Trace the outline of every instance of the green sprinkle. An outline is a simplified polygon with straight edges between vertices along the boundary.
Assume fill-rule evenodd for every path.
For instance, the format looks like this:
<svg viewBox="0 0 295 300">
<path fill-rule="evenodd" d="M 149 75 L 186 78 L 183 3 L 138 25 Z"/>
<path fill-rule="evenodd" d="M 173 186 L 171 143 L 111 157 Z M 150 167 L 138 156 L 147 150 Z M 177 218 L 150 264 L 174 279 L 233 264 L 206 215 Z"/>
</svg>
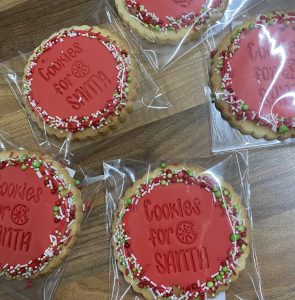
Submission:
<svg viewBox="0 0 295 300">
<path fill-rule="evenodd" d="M 151 183 L 153 179 L 151 178 L 149 178 L 148 181 L 148 183 Z"/>
<path fill-rule="evenodd" d="M 160 26 L 158 25 L 159 24 L 155 25 L 155 30 L 158 31 L 160 30 Z"/>
<path fill-rule="evenodd" d="M 220 198 L 222 195 L 222 193 L 220 191 L 216 191 L 215 194 L 216 198 Z"/>
<path fill-rule="evenodd" d="M 160 164 L 160 167 L 164 169 L 165 168 L 167 167 L 167 164 L 163 162 Z"/>
<path fill-rule="evenodd" d="M 59 211 L 59 207 L 58 206 L 54 206 L 54 212 L 58 212 Z"/>
<path fill-rule="evenodd" d="M 287 126 L 283 125 L 279 127 L 278 132 L 282 134 L 284 134 L 288 132 L 289 130 Z"/>
<path fill-rule="evenodd" d="M 64 188 L 62 185 L 58 187 L 58 191 L 62 191 Z"/>
<path fill-rule="evenodd" d="M 23 171 L 27 169 L 27 167 L 24 163 L 21 167 L 21 168 Z"/>
<path fill-rule="evenodd" d="M 246 250 L 247 247 L 244 243 L 241 247 L 241 248 L 243 251 Z"/>
<path fill-rule="evenodd" d="M 81 185 L 79 184 L 81 183 L 79 179 L 76 179 L 75 182 L 76 187 L 77 185 Z"/>
<path fill-rule="evenodd" d="M 249 110 L 249 106 L 248 105 L 244 103 L 243 105 L 242 103 L 242 110 L 244 111 L 248 111 Z"/>
<path fill-rule="evenodd" d="M 144 6 L 142 5 L 140 5 L 140 10 L 141 12 L 145 10 Z"/>
<path fill-rule="evenodd" d="M 121 241 L 120 242 L 123 244 L 125 244 L 125 239 L 123 238 L 119 240 Z"/>
<path fill-rule="evenodd" d="M 207 287 L 210 288 L 214 287 L 214 283 L 212 281 L 208 281 L 210 282 L 207 282 Z"/>
<path fill-rule="evenodd" d="M 161 183 L 161 185 L 165 186 L 167 183 L 165 180 L 162 180 Z"/>
<path fill-rule="evenodd" d="M 188 174 L 191 178 L 193 175 L 193 171 L 188 171 Z"/>
<path fill-rule="evenodd" d="M 227 271 L 228 273 L 228 269 L 225 265 L 222 269 L 222 271 L 226 273 Z"/>
<path fill-rule="evenodd" d="M 22 154 L 18 157 L 22 160 L 26 160 L 28 157 L 28 155 L 26 154 Z"/>
<path fill-rule="evenodd" d="M 127 82 L 131 83 L 130 82 L 132 81 L 132 77 L 130 76 L 127 77 Z"/>
<path fill-rule="evenodd" d="M 216 281 L 219 281 L 223 278 L 219 275 L 217 275 L 215 278 Z"/>
<path fill-rule="evenodd" d="M 223 193 L 226 197 L 227 196 L 229 195 L 229 192 L 226 190 L 224 190 Z"/>
<path fill-rule="evenodd" d="M 40 166 L 40 162 L 38 161 L 34 161 L 33 160 L 32 165 L 34 168 L 39 168 Z"/>
<path fill-rule="evenodd" d="M 124 91 L 127 95 L 129 92 L 129 88 L 127 86 L 124 90 Z"/>
<path fill-rule="evenodd" d="M 220 276 L 224 276 L 224 272 L 222 271 L 219 272 Z"/>
<path fill-rule="evenodd" d="M 221 205 L 221 208 L 226 208 L 227 206 L 225 202 L 224 201 Z"/>
<path fill-rule="evenodd" d="M 239 232 L 244 232 L 244 226 L 240 225 L 241 226 L 237 226 L 239 227 L 237 228 Z"/>
<path fill-rule="evenodd" d="M 167 176 L 170 180 L 173 176 L 170 172 Z"/>
<path fill-rule="evenodd" d="M 132 199 L 129 198 L 125 200 L 125 204 L 128 205 L 130 205 L 132 203 Z"/>
<path fill-rule="evenodd" d="M 235 242 L 240 239 L 240 234 L 232 234 L 230 238 L 232 242 Z"/>
</svg>

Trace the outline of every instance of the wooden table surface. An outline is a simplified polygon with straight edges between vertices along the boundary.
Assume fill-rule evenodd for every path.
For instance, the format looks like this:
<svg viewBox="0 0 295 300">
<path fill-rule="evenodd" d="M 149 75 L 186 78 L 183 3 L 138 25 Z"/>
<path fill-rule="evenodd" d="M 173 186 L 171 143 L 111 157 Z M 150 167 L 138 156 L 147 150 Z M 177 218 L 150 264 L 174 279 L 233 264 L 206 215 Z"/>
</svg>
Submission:
<svg viewBox="0 0 295 300">
<path fill-rule="evenodd" d="M 191 159 L 210 154 L 210 144 L 207 108 L 202 87 L 207 83 L 201 53 L 197 48 L 191 54 L 180 61 L 170 70 L 165 71 L 158 80 L 164 88 L 173 107 L 167 110 L 146 112 L 146 116 L 139 120 L 140 110 L 134 112 L 124 126 L 122 132 L 107 138 L 105 142 L 91 147 L 92 154 L 83 158 L 84 151 L 77 151 L 77 158 L 86 166 L 101 172 L 101 161 L 122 157 L 143 160 L 164 159 L 170 158 L 174 160 Z M 295 154 L 294 147 L 287 146 L 283 147 L 250 151 L 250 179 L 255 231 L 254 237 L 265 299 L 295 299 L 295 188 Z M 52 32 L 66 26 L 73 25 L 81 13 L 87 15 L 97 0 L 57 0 L 53 1 L 31 0 L 0 0 L 0 61 L 6 61 L 17 55 L 17 51 L 29 51 Z M 81 235 L 76 250 L 71 256 L 63 279 L 58 289 L 55 299 L 108 299 L 108 269 L 109 243 L 105 228 L 105 217 L 104 194 L 102 190 Z M 24 113 L 17 103 L 5 81 L 0 78 L 0 129 L 4 130 L 19 144 L 37 150 L 38 148 L 33 138 Z M 257 299 L 252 289 L 246 286 L 239 294 L 242 298 L 232 299 Z M 0 299 L 15 299 L 0 288 Z"/>
</svg>

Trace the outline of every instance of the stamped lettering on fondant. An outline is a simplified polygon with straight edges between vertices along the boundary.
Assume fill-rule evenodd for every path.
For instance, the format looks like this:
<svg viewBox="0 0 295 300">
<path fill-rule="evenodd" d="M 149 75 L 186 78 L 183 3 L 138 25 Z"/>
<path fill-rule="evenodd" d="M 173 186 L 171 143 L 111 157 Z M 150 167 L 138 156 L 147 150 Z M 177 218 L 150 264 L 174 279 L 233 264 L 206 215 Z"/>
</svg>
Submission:
<svg viewBox="0 0 295 300">
<path fill-rule="evenodd" d="M 244 111 L 249 109 L 257 113 L 259 118 L 263 120 L 279 120 L 280 117 L 288 117 L 292 115 L 291 111 L 294 111 L 294 94 L 295 86 L 294 82 L 295 76 L 295 61 L 294 57 L 295 49 L 295 43 L 291 38 L 293 30 L 287 26 L 276 25 L 272 27 L 268 27 L 264 25 L 258 27 L 252 31 L 246 32 L 241 36 L 239 47 L 229 59 L 230 67 L 229 71 L 232 82 L 232 90 L 236 93 L 236 97 L 240 98 L 247 104 Z M 237 68 L 241 63 L 245 63 L 245 70 L 241 75 L 236 72 Z M 243 62 L 247 59 L 248 63 Z M 252 88 L 249 87 L 252 83 Z"/>
<path fill-rule="evenodd" d="M 201 203 L 199 199 L 195 198 L 192 202 L 188 200 L 184 201 L 181 199 L 177 199 L 176 201 L 172 201 L 168 204 L 159 205 L 157 204 L 152 207 L 151 201 L 147 198 L 144 202 L 144 210 L 146 219 L 150 222 L 154 220 L 160 221 L 166 219 L 166 220 L 170 219 L 188 217 L 192 215 L 198 216 L 201 212 L 199 207 Z"/>
<path fill-rule="evenodd" d="M 78 55 L 84 52 L 83 48 L 79 43 L 75 42 L 67 51 L 62 51 L 62 53 L 59 57 L 54 59 L 53 62 L 49 62 L 49 66 L 45 69 L 41 67 L 37 70 L 42 78 L 51 85 L 57 95 L 62 95 L 67 103 L 74 109 L 78 110 L 85 105 L 96 96 L 104 92 L 104 90 L 112 84 L 112 81 L 103 70 L 91 70 L 90 65 L 81 59 L 73 60 L 80 57 Z"/>
<path fill-rule="evenodd" d="M 191 200 L 183 200 L 179 198 L 170 201 L 169 203 L 160 205 L 158 204 L 152 204 L 151 200 L 147 198 L 144 201 L 144 213 L 147 221 L 153 226 L 154 222 L 163 222 L 166 220 L 182 220 L 179 222 L 171 223 L 171 226 L 166 228 L 150 228 L 149 233 L 149 240 L 157 251 L 154 256 L 155 265 L 160 274 L 175 273 L 186 271 L 196 271 L 196 268 L 202 269 L 209 265 L 206 247 L 199 248 L 190 246 L 196 241 L 198 235 L 193 223 L 187 220 L 186 219 L 192 216 L 198 217 L 201 213 L 201 202 L 198 198 L 194 198 Z M 173 245 L 177 240 L 183 248 L 177 250 L 165 252 L 159 252 L 162 246 L 169 245 Z"/>
<path fill-rule="evenodd" d="M 51 62 L 47 68 L 41 67 L 38 68 L 38 72 L 42 78 L 46 81 L 50 81 L 53 78 L 63 70 L 65 69 L 69 62 L 71 62 L 79 53 L 84 52 L 79 43 L 75 42 L 74 42 L 72 47 L 69 48 L 65 51 L 61 51 L 61 54 Z M 40 62 L 45 63 L 44 59 Z"/>
<path fill-rule="evenodd" d="M 22 229 L 18 229 L 10 227 L 6 227 L 2 225 L 0 225 L 0 248 L 7 248 L 16 251 L 22 251 L 27 252 L 30 250 L 30 246 L 32 237 L 32 233 L 31 232 L 27 232 Z"/>
<path fill-rule="evenodd" d="M 162 274 L 181 273 L 185 271 L 192 271 L 196 273 L 197 269 L 202 270 L 208 269 L 210 267 L 208 257 L 207 251 L 205 247 L 198 248 L 196 247 L 187 248 L 182 250 L 171 250 L 167 252 L 163 253 L 157 252 L 155 253 L 155 257 L 156 267 L 159 273 Z"/>
<path fill-rule="evenodd" d="M 42 188 L 37 188 L 30 186 L 28 186 L 28 183 L 20 184 L 16 184 L 12 182 L 10 182 L 4 181 L 0 174 L 0 196 L 29 202 L 33 202 L 37 205 L 40 201 L 40 197 L 42 196 L 43 192 Z M 1 216 L 1 209 L 0 211 L 0 218 Z"/>
</svg>

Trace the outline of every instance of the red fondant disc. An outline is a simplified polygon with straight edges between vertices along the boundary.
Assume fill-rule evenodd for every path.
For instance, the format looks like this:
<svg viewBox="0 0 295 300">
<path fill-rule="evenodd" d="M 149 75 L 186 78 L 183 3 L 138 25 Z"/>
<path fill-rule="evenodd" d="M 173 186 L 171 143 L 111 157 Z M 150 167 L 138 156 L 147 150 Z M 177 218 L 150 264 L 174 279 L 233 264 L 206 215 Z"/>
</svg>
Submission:
<svg viewBox="0 0 295 300">
<path fill-rule="evenodd" d="M 116 68 L 117 63 L 111 52 L 98 40 L 83 36 L 73 36 L 75 37 L 64 36 L 61 41 L 54 44 L 38 57 L 37 64 L 32 70 L 31 98 L 36 100 L 37 104 L 52 117 L 67 118 L 71 116 L 84 117 L 103 109 L 107 102 L 112 99 L 113 94 L 118 86 L 117 79 L 118 71 Z"/>
<path fill-rule="evenodd" d="M 23 172 L 20 167 L 9 166 L 0 170 L 0 270 L 7 264 L 13 266 L 22 265 L 39 258 L 50 245 L 50 234 L 54 234 L 57 229 L 63 236 L 67 225 L 65 221 L 61 221 L 58 223 L 54 223 L 54 214 L 53 210 L 55 203 L 58 199 L 56 194 L 51 194 L 50 189 L 44 186 L 43 179 L 38 177 L 35 170 L 29 168 Z"/>
<path fill-rule="evenodd" d="M 260 24 L 258 28 L 247 31 L 241 36 L 240 47 L 234 54 L 232 58 L 228 60 L 232 68 L 232 87 L 237 97 L 241 99 L 249 105 L 249 109 L 258 113 L 262 117 L 270 114 L 282 117 L 291 118 L 295 116 L 295 48 L 294 29 L 290 26 L 286 26 L 282 24 L 278 24 L 271 26 Z"/>
<path fill-rule="evenodd" d="M 143 274 L 158 285 L 170 286 L 179 285 L 185 288 L 198 280 L 202 283 L 207 281 L 214 274 L 218 272 L 221 264 L 226 259 L 232 246 L 230 236 L 233 231 L 228 217 L 225 210 L 218 204 L 214 203 L 212 193 L 196 185 L 189 185 L 182 183 L 177 183 L 166 186 L 159 186 L 141 198 L 137 205 L 131 210 L 125 214 L 122 221 L 125 225 L 126 232 L 130 238 L 130 246 L 127 251 L 134 254 L 138 262 L 143 268 Z"/>
</svg>

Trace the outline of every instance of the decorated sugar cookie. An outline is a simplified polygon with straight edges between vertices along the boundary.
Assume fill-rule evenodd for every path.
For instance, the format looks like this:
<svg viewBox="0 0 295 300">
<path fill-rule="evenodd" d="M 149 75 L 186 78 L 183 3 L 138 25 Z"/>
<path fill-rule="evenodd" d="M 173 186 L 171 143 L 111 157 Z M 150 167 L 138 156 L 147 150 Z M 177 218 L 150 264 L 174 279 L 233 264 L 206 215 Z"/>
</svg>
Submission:
<svg viewBox="0 0 295 300">
<path fill-rule="evenodd" d="M 250 134 L 256 138 L 277 139 L 284 139 L 295 136 L 295 41 L 294 36 L 295 14 L 278 12 L 267 15 L 261 15 L 255 20 L 248 21 L 234 30 L 232 34 L 227 36 L 218 49 L 217 53 L 213 52 L 213 60 L 211 82 L 213 92 L 212 97 L 217 107 L 221 112 L 223 117 L 229 121 L 231 125 L 246 134 Z"/>
<path fill-rule="evenodd" d="M 113 243 L 115 256 L 126 281 L 131 284 L 135 291 L 142 294 L 146 299 L 203 299 L 206 294 L 213 297 L 228 288 L 230 283 L 236 280 L 240 271 L 244 270 L 249 250 L 249 223 L 246 212 L 239 197 L 228 184 L 224 183 L 220 186 L 215 180 L 198 168 L 194 167 L 190 168 L 175 165 L 167 166 L 163 162 L 160 167 L 142 179 L 135 182 L 134 186 L 129 189 L 120 201 L 115 216 L 113 226 Z"/>
<path fill-rule="evenodd" d="M 75 242 L 80 228 L 82 211 L 81 195 L 77 186 L 79 182 L 72 179 L 66 170 L 57 162 L 45 155 L 21 151 L 0 152 L 0 276 L 12 279 L 20 279 L 37 277 L 51 271 L 62 262 Z"/>
<path fill-rule="evenodd" d="M 207 0 L 159 0 L 155 1 L 145 0 L 116 0 L 116 4 L 119 15 L 128 26 L 142 37 L 151 42 L 156 42 L 161 44 L 170 43 L 175 43 L 188 36 L 192 39 L 197 37 L 207 28 L 208 24 L 213 23 L 222 16 L 228 4 L 228 0 L 215 0 L 211 1 Z"/>
<path fill-rule="evenodd" d="M 108 32 L 97 27 L 81 26 L 75 26 L 55 33 L 34 50 L 24 71 L 23 83 L 25 103 L 34 121 L 43 129 L 45 124 L 47 133 L 63 138 L 72 133 L 73 138 L 81 139 L 94 136 L 100 133 L 105 134 L 110 128 L 114 128 L 118 122 L 126 119 L 126 112 L 131 110 L 131 101 L 135 98 L 137 85 L 135 63 L 130 55 L 128 47 L 119 39 Z"/>
</svg>

